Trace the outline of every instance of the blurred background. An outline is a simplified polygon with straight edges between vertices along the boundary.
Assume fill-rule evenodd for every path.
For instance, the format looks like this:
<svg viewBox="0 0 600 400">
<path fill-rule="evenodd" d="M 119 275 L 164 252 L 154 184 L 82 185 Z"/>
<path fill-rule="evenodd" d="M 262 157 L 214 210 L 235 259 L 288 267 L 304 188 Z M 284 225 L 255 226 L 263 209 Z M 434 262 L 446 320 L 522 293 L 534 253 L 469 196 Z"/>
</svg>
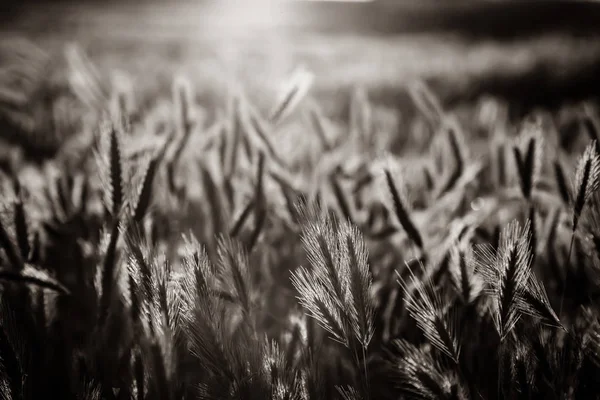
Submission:
<svg viewBox="0 0 600 400">
<path fill-rule="evenodd" d="M 295 67 L 302 64 L 316 74 L 314 93 L 331 112 L 342 112 L 339 97 L 358 86 L 367 89 L 375 102 L 399 109 L 405 100 L 404 85 L 416 77 L 426 80 L 449 106 L 470 102 L 488 95 L 507 99 L 515 113 L 522 113 L 539 106 L 551 108 L 563 103 L 596 96 L 600 87 L 600 44 L 597 25 L 600 20 L 600 3 L 576 1 L 404 0 L 344 1 L 258 0 L 220 0 L 56 1 L 4 0 L 0 38 L 9 41 L 16 37 L 26 37 L 47 51 L 57 53 L 67 44 L 74 42 L 81 46 L 101 71 L 123 70 L 133 77 L 135 86 L 149 96 L 169 89 L 173 74 L 187 74 L 197 86 L 201 103 L 209 104 L 222 93 L 224 82 L 232 77 L 242 82 L 247 89 L 261 94 L 256 102 L 268 101 Z"/>
</svg>

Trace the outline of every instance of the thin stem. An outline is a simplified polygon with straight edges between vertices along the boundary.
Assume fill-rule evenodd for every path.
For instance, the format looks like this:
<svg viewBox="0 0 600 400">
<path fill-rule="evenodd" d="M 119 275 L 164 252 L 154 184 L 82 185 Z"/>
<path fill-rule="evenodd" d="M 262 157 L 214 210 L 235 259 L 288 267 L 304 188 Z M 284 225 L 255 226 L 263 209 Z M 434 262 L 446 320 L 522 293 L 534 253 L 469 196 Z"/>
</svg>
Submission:
<svg viewBox="0 0 600 400">
<path fill-rule="evenodd" d="M 570 265 L 570 261 L 574 242 L 575 236 L 575 231 L 573 231 L 571 238 L 569 249 L 569 251 L 567 261 L 567 267 L 566 265 L 567 271 L 565 277 L 564 285 L 561 297 L 559 311 L 559 319 L 561 319 L 564 299 L 567 288 L 568 276 L 569 276 L 568 271 Z"/>
</svg>

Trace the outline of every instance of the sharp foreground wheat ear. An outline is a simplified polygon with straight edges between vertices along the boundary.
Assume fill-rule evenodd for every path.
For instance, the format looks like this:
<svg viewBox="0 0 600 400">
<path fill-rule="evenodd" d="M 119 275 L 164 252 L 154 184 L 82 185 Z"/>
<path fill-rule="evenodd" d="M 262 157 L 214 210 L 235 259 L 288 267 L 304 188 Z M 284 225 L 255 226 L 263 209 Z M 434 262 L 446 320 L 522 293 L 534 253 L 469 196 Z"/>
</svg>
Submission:
<svg viewBox="0 0 600 400">
<path fill-rule="evenodd" d="M 596 141 L 587 146 L 579 161 L 575 179 L 575 187 L 577 191 L 574 197 L 573 208 L 573 233 L 577 230 L 578 223 L 582 212 L 589 199 L 598 189 L 600 182 L 600 156 L 595 151 Z"/>
<path fill-rule="evenodd" d="M 446 355 L 457 364 L 460 353 L 460 345 L 456 328 L 457 328 L 455 316 L 447 314 L 443 305 L 442 300 L 433 283 L 428 279 L 423 280 L 416 277 L 407 262 L 406 265 L 410 273 L 412 286 L 416 289 L 412 292 L 409 286 L 403 279 L 397 271 L 399 282 L 405 294 L 406 307 L 412 318 L 416 320 L 417 324 L 431 344 L 441 352 Z M 423 270 L 423 264 L 420 264 Z"/>
<path fill-rule="evenodd" d="M 492 317 L 501 340 L 503 341 L 512 330 L 520 318 L 521 312 L 519 306 L 519 299 L 523 297 L 531 272 L 531 256 L 528 251 L 530 242 L 529 233 L 529 222 L 522 229 L 517 221 L 513 221 L 501 232 L 500 245 L 496 252 L 489 246 L 481 246 L 476 249 L 476 271 L 481 274 L 485 282 L 490 289 L 494 306 Z"/>
</svg>

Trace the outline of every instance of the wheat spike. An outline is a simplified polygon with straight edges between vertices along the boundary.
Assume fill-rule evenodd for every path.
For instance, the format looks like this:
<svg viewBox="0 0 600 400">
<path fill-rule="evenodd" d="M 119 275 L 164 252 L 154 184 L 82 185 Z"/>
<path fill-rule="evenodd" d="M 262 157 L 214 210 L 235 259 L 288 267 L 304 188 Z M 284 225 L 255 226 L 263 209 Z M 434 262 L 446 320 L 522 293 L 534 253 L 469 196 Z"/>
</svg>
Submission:
<svg viewBox="0 0 600 400">
<path fill-rule="evenodd" d="M 288 82 L 285 87 L 281 92 L 278 100 L 270 112 L 269 120 L 274 125 L 280 122 L 292 112 L 307 94 L 311 87 L 314 81 L 315 76 L 304 67 L 298 67 L 292 74 Z"/>
<path fill-rule="evenodd" d="M 412 318 L 416 320 L 418 326 L 423 332 L 430 343 L 456 363 L 458 363 L 458 359 L 460 352 L 460 346 L 453 316 L 448 317 L 445 312 L 440 296 L 433 284 L 429 279 L 421 280 L 416 277 L 413 272 L 408 263 L 405 264 L 410 274 L 413 291 L 397 271 L 399 282 L 404 291 L 406 306 Z M 424 269 L 423 264 L 419 265 Z"/>
<path fill-rule="evenodd" d="M 396 178 L 398 175 L 394 164 L 389 160 L 383 168 L 383 176 L 388 195 L 386 198 L 386 204 L 389 209 L 393 211 L 400 224 L 404 229 L 411 240 L 422 250 L 424 245 L 421 234 L 413 222 L 409 214 L 410 210 L 410 207 L 405 195 L 403 185 L 396 185 Z"/>
<path fill-rule="evenodd" d="M 574 197 L 573 208 L 573 233 L 577 230 L 579 219 L 584 208 L 587 202 L 592 195 L 597 190 L 600 183 L 600 156 L 596 153 L 595 146 L 595 141 L 587 146 L 579 161 L 575 179 L 575 185 L 577 192 Z"/>
<path fill-rule="evenodd" d="M 519 300 L 523 295 L 530 278 L 531 270 L 531 257 L 529 253 L 529 220 L 522 229 L 517 221 L 512 221 L 507 227 L 502 230 L 499 249 L 495 252 L 490 246 L 481 246 L 476 249 L 476 271 L 482 275 L 491 292 L 494 305 L 493 320 L 502 341 L 507 337 L 520 318 L 521 314 L 518 304 Z"/>
</svg>

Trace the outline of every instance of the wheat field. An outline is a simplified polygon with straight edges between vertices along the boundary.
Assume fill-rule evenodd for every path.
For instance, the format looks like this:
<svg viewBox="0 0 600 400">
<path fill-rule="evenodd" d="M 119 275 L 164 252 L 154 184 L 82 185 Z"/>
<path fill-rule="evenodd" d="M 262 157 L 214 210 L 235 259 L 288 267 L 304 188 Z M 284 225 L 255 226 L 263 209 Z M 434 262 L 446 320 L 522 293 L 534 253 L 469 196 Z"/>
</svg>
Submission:
<svg viewBox="0 0 600 400">
<path fill-rule="evenodd" d="M 276 30 L 277 36 L 254 31 L 220 32 L 197 26 L 185 7 L 144 13 L 55 7 L 27 14 L 2 28 L 0 52 L 0 399 L 146 400 L 221 399 L 357 400 L 423 399 L 600 399 L 600 114 L 593 81 L 600 49 L 593 39 L 550 35 L 511 42 L 480 41 L 452 35 L 408 34 L 389 37 Z"/>
</svg>

